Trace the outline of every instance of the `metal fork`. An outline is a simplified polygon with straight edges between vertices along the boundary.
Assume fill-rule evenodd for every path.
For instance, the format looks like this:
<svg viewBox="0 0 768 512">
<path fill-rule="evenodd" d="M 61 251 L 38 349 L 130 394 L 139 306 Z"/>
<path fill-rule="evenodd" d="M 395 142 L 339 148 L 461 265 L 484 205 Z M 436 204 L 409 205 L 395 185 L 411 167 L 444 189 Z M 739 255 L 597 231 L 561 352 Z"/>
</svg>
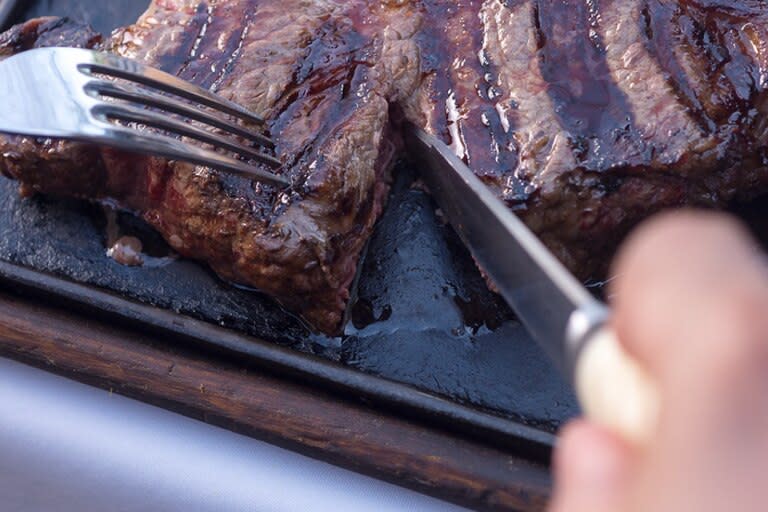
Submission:
<svg viewBox="0 0 768 512">
<path fill-rule="evenodd" d="M 68 139 L 108 146 L 129 152 L 154 155 L 193 163 L 247 176 L 266 183 L 281 186 L 290 185 L 288 180 L 249 162 L 256 161 L 276 169 L 281 166 L 281 161 L 263 151 L 275 146 L 264 132 L 264 121 L 237 104 L 171 75 L 129 59 L 89 50 L 69 48 L 46 48 L 23 52 L 0 62 L 0 132 L 20 135 Z M 181 136 L 214 146 L 210 149 L 182 141 Z M 247 140 L 249 144 L 241 143 L 238 138 Z M 194 126 L 192 122 L 201 123 L 202 127 Z M 211 127 L 225 133 L 215 133 Z M 225 151 L 238 156 L 228 156 Z"/>
</svg>

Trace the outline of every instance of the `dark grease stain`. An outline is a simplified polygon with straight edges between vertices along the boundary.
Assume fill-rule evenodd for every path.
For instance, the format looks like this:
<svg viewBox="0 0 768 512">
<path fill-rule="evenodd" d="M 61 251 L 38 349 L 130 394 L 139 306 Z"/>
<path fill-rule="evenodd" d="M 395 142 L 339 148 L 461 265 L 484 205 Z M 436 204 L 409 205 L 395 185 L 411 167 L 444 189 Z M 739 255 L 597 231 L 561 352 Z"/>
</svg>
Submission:
<svg viewBox="0 0 768 512">
<path fill-rule="evenodd" d="M 552 429 L 576 413 L 575 401 L 567 386 L 500 297 L 489 291 L 474 262 L 452 229 L 437 220 L 434 203 L 424 191 L 410 187 L 410 169 L 402 167 L 388 208 L 370 242 L 357 290 L 357 301 L 352 307 L 352 322 L 348 324 L 342 350 L 342 362 L 372 373 L 404 382 L 543 428 Z"/>
<path fill-rule="evenodd" d="M 350 305 L 349 320 L 354 329 L 361 330 L 373 324 L 386 321 L 390 319 L 392 314 L 392 307 L 389 305 L 383 305 L 378 311 L 374 306 L 373 302 L 365 298 L 358 298 Z"/>
</svg>

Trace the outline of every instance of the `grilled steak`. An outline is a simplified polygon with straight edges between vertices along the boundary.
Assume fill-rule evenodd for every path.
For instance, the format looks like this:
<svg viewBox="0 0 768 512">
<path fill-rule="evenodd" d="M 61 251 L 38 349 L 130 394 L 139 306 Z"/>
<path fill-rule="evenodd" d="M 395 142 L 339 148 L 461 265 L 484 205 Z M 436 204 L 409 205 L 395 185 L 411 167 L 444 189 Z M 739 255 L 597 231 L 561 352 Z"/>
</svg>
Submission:
<svg viewBox="0 0 768 512">
<path fill-rule="evenodd" d="M 407 59 L 412 43 L 398 44 L 407 34 L 366 35 L 355 5 L 344 2 L 287 0 L 201 2 L 157 0 L 136 24 L 118 31 L 100 45 L 103 49 L 146 62 L 224 95 L 268 119 L 277 154 L 284 160 L 283 172 L 295 185 L 288 192 L 184 163 L 135 156 L 64 142 L 11 138 L 0 141 L 0 170 L 22 181 L 28 190 L 89 198 L 109 198 L 145 217 L 181 255 L 206 261 L 223 278 L 263 290 L 324 332 L 334 332 L 340 325 L 359 256 L 385 201 L 394 147 L 389 130 L 389 103 L 399 96 L 398 79 L 388 76 L 388 67 L 403 75 L 416 70 L 417 58 Z M 67 40 L 72 31 L 66 22 L 32 21 L 5 34 L 3 54 L 56 40 L 56 44 L 82 43 L 82 38 Z M 378 19 L 406 16 L 407 6 L 371 10 Z M 58 23 L 58 27 L 41 30 L 41 26 Z"/>
<path fill-rule="evenodd" d="M 601 274 L 622 236 L 641 219 L 663 208 L 690 205 L 721 208 L 734 200 L 745 200 L 768 190 L 766 162 L 766 86 L 768 82 L 768 4 L 759 0 L 518 0 L 476 2 L 461 0 L 454 2 L 424 1 L 427 22 L 424 37 L 431 67 L 416 96 L 408 106 L 413 118 L 447 141 L 572 270 L 582 277 Z"/>
<path fill-rule="evenodd" d="M 661 208 L 686 205 L 723 206 L 768 190 L 765 113 L 768 76 L 768 8 L 759 0 L 499 0 L 446 2 L 438 0 L 343 1 L 319 0 L 156 0 L 138 23 L 101 42 L 97 35 L 61 20 L 33 20 L 0 36 L 0 57 L 43 44 L 95 46 L 146 62 L 225 95 L 268 119 L 285 172 L 295 183 L 287 193 L 202 168 L 63 142 L 9 137 L 0 140 L 0 171 L 22 181 L 26 190 L 88 198 L 110 198 L 143 215 L 181 254 L 208 262 L 224 278 L 264 290 L 326 333 L 338 329 L 360 252 L 383 206 L 391 162 L 397 151 L 397 119 L 402 116 L 444 139 L 542 238 L 581 277 L 599 271 L 630 226 Z"/>
</svg>

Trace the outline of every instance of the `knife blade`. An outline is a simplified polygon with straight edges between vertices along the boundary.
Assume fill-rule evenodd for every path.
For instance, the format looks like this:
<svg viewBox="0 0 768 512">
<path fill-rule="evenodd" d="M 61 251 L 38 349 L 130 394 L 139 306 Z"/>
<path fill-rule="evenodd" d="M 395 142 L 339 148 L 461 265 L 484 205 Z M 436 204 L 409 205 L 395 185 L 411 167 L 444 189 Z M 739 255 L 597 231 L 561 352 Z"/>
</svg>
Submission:
<svg viewBox="0 0 768 512">
<path fill-rule="evenodd" d="M 655 426 L 658 404 L 655 388 L 643 371 L 624 351 L 606 324 L 609 314 L 607 306 L 592 296 L 528 228 L 469 168 L 444 142 L 410 124 L 406 140 L 411 154 L 420 164 L 420 173 L 437 203 L 480 267 L 485 272 L 531 334 L 573 384 L 583 408 L 588 416 L 618 431 L 631 440 L 639 442 L 649 437 L 651 429 Z"/>
</svg>

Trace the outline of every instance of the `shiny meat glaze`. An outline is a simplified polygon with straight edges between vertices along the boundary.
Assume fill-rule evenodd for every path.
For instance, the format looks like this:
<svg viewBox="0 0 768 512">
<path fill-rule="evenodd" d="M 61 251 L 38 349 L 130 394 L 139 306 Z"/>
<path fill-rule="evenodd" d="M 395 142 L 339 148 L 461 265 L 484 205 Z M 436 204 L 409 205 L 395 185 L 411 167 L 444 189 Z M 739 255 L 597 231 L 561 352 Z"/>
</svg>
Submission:
<svg viewBox="0 0 768 512">
<path fill-rule="evenodd" d="M 768 7 L 755 0 L 553 0 L 419 1 L 221 0 L 212 2 L 156 0 L 136 25 L 117 31 L 102 47 L 151 64 L 212 89 L 266 117 L 277 143 L 276 152 L 296 186 L 284 193 L 245 180 L 182 164 L 126 155 L 66 143 L 13 138 L 0 141 L 0 170 L 22 181 L 27 190 L 91 198 L 112 198 L 143 215 L 181 254 L 208 262 L 224 278 L 263 290 L 327 333 L 338 329 L 360 253 L 384 204 L 390 164 L 397 148 L 392 110 L 444 139 L 527 222 L 562 260 L 583 277 L 602 270 L 616 244 L 632 225 L 660 208 L 685 205 L 722 206 L 735 199 L 746 199 L 768 189 L 765 167 L 765 88 L 768 75 Z M 59 20 L 44 20 L 18 26 L 0 38 L 0 57 L 41 44 L 93 46 L 99 38 Z"/>
<path fill-rule="evenodd" d="M 768 4 L 758 0 L 520 0 L 442 2 L 421 1 L 427 22 L 418 35 L 427 74 L 417 93 L 405 106 L 408 115 L 448 142 L 573 271 L 584 278 L 602 274 L 619 240 L 640 220 L 662 208 L 688 205 L 722 207 L 734 200 L 745 200 L 768 190 L 765 148 L 766 82 L 768 78 Z"/>
</svg>

